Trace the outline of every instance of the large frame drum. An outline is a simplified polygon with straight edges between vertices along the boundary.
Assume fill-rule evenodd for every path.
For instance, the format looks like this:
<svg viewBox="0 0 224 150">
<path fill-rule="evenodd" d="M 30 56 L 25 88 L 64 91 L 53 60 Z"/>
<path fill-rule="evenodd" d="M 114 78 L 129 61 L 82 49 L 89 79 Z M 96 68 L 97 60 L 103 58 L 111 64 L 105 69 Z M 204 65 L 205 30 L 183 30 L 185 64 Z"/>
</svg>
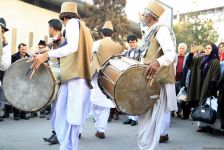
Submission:
<svg viewBox="0 0 224 150">
<path fill-rule="evenodd" d="M 6 98 L 10 104 L 18 109 L 25 111 L 31 112 L 34 111 L 38 111 L 49 104 L 54 100 L 56 99 L 56 96 L 59 88 L 59 84 L 57 84 L 53 75 L 50 68 L 47 65 L 43 64 L 36 71 L 32 79 L 29 79 L 32 69 L 28 75 L 27 74 L 31 66 L 31 63 L 27 63 L 28 59 L 21 59 L 12 64 L 6 72 L 4 77 L 3 80 L 3 90 L 6 97 Z"/>
<path fill-rule="evenodd" d="M 128 58 L 120 56 L 115 56 L 110 59 L 105 63 L 100 71 L 98 80 L 98 84 L 104 94 L 108 96 L 116 105 L 118 109 L 122 112 L 132 115 L 139 115 L 144 113 L 150 109 L 157 101 L 159 97 L 160 93 L 160 85 L 155 78 L 151 85 L 144 75 L 145 69 L 146 71 L 146 66 L 135 60 Z"/>
</svg>

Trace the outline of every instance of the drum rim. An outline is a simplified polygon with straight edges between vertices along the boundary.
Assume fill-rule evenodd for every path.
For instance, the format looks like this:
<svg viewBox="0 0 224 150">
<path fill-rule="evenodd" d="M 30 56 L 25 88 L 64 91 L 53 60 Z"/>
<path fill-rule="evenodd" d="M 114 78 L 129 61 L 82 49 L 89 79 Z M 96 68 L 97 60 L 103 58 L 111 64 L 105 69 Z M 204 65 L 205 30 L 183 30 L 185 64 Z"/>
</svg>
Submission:
<svg viewBox="0 0 224 150">
<path fill-rule="evenodd" d="M 49 104 L 49 103 L 53 96 L 54 95 L 56 83 L 55 83 L 56 81 L 54 77 L 50 67 L 43 63 L 40 65 L 47 69 L 48 73 L 50 73 L 51 77 L 52 77 L 52 81 L 53 85 L 52 84 L 53 90 L 52 88 L 51 93 L 49 98 L 49 102 L 47 103 L 42 107 L 38 109 L 28 110 L 30 111 L 24 110 L 22 111 L 30 112 L 34 112 L 39 111 Z M 6 76 L 9 71 L 10 68 L 14 66 L 17 62 L 23 61 L 27 61 L 31 59 L 29 58 L 24 58 L 20 59 L 11 64 L 7 70 L 6 69 L 5 74 L 2 81 L 2 87 L 4 93 L 5 90 L 4 89 L 5 85 L 4 87 L 5 83 L 4 85 L 5 80 L 4 80 Z M 14 107 L 20 110 L 22 109 L 20 107 L 19 109 L 17 105 L 17 107 L 13 105 L 12 104 L 9 100 L 8 102 L 8 99 L 6 95 L 5 95 L 7 102 Z"/>
</svg>

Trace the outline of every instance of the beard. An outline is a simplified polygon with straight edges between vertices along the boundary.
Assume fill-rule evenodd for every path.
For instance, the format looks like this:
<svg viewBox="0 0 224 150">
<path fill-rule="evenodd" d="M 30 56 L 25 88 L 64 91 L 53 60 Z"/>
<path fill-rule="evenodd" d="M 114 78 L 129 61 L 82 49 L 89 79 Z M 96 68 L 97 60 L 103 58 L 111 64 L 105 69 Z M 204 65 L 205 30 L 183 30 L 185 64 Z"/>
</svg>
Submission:
<svg viewBox="0 0 224 150">
<path fill-rule="evenodd" d="M 143 27 L 147 27 L 151 20 L 151 18 L 149 19 L 144 18 L 141 22 L 141 23 Z"/>
</svg>

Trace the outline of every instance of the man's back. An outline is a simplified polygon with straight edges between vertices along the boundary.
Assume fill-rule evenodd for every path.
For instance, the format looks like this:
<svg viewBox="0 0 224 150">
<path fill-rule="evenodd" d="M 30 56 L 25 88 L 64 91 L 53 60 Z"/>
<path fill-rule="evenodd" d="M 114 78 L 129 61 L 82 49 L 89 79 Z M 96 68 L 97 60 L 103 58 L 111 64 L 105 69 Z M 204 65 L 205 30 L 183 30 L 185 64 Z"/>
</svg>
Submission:
<svg viewBox="0 0 224 150">
<path fill-rule="evenodd" d="M 99 49 L 97 53 L 98 58 L 101 65 L 108 59 L 112 56 L 120 54 L 122 51 L 122 46 L 118 43 L 114 42 L 111 38 L 105 38 L 101 40 L 100 39 L 100 44 Z"/>
</svg>

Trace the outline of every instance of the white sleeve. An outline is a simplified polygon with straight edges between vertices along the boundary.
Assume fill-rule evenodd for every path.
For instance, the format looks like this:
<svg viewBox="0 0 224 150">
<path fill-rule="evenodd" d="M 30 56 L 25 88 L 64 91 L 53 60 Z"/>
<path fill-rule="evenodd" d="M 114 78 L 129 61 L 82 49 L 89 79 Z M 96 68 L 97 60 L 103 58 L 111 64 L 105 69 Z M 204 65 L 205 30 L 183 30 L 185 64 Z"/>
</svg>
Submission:
<svg viewBox="0 0 224 150">
<path fill-rule="evenodd" d="M 156 38 L 160 45 L 163 51 L 164 55 L 163 55 L 156 60 L 159 62 L 160 66 L 167 66 L 171 64 L 173 61 L 174 63 L 177 55 L 176 48 L 176 41 L 173 41 L 176 39 L 172 39 L 172 37 L 169 29 L 167 29 L 169 28 L 164 26 L 160 28 L 156 35 Z"/>
<path fill-rule="evenodd" d="M 6 45 L 3 49 L 1 60 L 2 59 L 1 61 L 3 62 L 0 64 L 0 70 L 3 71 L 7 70 L 11 64 L 11 50 L 9 46 L 10 45 Z"/>
<path fill-rule="evenodd" d="M 98 51 L 100 45 L 100 41 L 98 40 L 99 41 L 95 41 L 93 44 L 92 51 L 93 53 Z"/>
<path fill-rule="evenodd" d="M 66 31 L 67 43 L 66 45 L 54 50 L 48 52 L 49 57 L 56 58 L 60 58 L 68 55 L 77 51 L 79 42 L 79 27 L 80 29 L 78 19 L 70 19 L 67 24 L 65 29 Z"/>
</svg>

